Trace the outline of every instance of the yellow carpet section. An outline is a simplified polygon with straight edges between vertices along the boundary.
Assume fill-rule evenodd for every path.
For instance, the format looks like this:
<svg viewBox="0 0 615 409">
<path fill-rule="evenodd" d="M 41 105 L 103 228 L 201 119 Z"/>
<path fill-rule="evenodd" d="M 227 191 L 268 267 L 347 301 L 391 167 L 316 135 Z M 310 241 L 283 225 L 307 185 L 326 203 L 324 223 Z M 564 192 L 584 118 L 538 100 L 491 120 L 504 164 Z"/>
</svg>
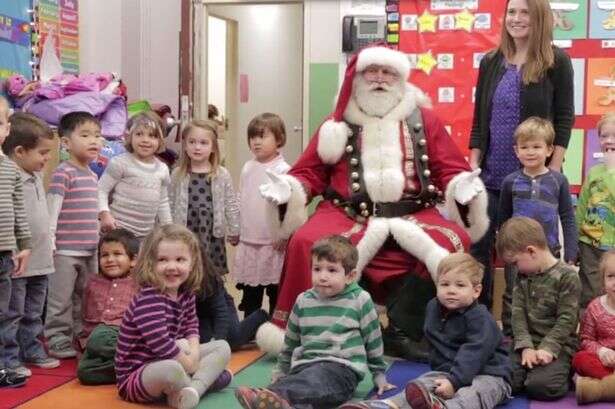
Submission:
<svg viewBox="0 0 615 409">
<path fill-rule="evenodd" d="M 22 409 L 70 409 L 74 408 L 93 409 L 116 409 L 143 408 L 144 405 L 128 403 L 122 400 L 118 397 L 115 385 L 93 386 L 84 386 L 80 384 L 78 380 L 73 380 L 36 398 L 18 407 Z M 231 359 L 229 366 L 229 370 L 235 374 L 255 361 L 262 356 L 262 352 L 258 348 L 254 347 L 253 348 L 241 350 L 233 353 Z M 167 408 L 163 405 L 157 405 L 149 404 L 147 408 Z"/>
</svg>

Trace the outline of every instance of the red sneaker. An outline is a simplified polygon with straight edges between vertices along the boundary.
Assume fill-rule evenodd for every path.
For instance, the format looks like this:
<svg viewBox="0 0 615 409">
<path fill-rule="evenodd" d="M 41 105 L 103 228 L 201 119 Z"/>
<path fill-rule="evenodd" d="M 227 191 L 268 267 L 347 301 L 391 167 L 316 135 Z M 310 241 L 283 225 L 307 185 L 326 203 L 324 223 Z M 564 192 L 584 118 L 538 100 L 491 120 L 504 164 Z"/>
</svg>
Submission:
<svg viewBox="0 0 615 409">
<path fill-rule="evenodd" d="M 426 389 L 422 384 L 414 382 L 409 382 L 406 386 L 405 391 L 406 399 L 407 401 L 413 409 L 445 409 L 445 406 L 439 398 Z"/>
</svg>

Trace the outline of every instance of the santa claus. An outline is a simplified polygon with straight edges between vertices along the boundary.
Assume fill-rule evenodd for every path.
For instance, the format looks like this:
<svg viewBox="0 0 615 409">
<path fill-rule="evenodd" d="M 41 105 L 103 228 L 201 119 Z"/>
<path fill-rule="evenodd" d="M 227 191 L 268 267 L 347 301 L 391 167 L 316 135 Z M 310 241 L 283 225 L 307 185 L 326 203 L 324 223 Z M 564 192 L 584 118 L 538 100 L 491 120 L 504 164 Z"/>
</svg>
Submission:
<svg viewBox="0 0 615 409">
<path fill-rule="evenodd" d="M 440 260 L 450 252 L 463 251 L 484 234 L 488 225 L 486 214 L 487 197 L 477 171 L 473 172 L 438 118 L 429 108 L 429 100 L 423 92 L 406 81 L 411 67 L 405 54 L 382 46 L 365 48 L 349 61 L 334 112 L 320 127 L 299 159 L 286 175 L 270 175 L 271 181 L 261 186 L 261 193 L 270 204 L 269 215 L 274 233 L 279 239 L 289 239 L 276 308 L 271 322 L 265 324 L 258 330 L 257 341 L 262 349 L 275 354 L 281 350 L 286 321 L 298 294 L 311 287 L 310 248 L 315 241 L 332 233 L 347 236 L 357 246 L 359 254 L 358 272 L 377 303 L 403 306 L 401 313 L 391 317 L 391 327 L 422 329 L 420 312 L 433 293 L 433 280 Z M 315 196 L 325 197 L 308 221 L 307 206 Z"/>
</svg>

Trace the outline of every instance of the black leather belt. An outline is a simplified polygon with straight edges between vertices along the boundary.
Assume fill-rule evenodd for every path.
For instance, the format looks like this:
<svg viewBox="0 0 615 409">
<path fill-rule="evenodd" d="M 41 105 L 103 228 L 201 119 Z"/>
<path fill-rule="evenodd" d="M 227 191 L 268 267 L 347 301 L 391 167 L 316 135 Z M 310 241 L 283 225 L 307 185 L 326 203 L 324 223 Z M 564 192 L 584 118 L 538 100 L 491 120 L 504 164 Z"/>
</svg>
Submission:
<svg viewBox="0 0 615 409">
<path fill-rule="evenodd" d="M 354 217 L 360 216 L 363 211 L 368 210 L 370 216 L 389 218 L 402 217 L 432 206 L 436 203 L 432 201 L 426 201 L 418 199 L 403 199 L 397 202 L 372 202 L 367 199 L 361 202 L 347 200 L 336 191 L 330 188 L 328 188 L 324 195 L 325 199 L 333 202 L 336 207 L 343 207 L 348 214 Z"/>
</svg>

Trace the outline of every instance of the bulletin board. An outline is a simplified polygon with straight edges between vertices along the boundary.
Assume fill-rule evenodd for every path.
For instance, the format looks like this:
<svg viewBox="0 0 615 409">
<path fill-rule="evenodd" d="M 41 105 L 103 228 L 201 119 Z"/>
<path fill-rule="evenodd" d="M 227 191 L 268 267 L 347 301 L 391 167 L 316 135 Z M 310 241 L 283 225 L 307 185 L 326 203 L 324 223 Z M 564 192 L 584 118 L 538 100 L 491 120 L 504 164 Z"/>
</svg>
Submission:
<svg viewBox="0 0 615 409">
<path fill-rule="evenodd" d="M 410 81 L 419 85 L 431 98 L 435 109 L 459 147 L 467 154 L 474 104 L 474 93 L 480 60 L 485 53 L 498 45 L 507 0 L 386 0 L 387 23 L 387 42 L 407 53 L 413 68 Z M 615 110 L 615 1 L 591 0 L 562 0 L 550 2 L 554 17 L 554 42 L 568 53 L 572 60 L 574 72 L 575 96 L 575 121 L 564 165 L 564 171 L 570 182 L 572 191 L 577 192 L 590 167 L 601 159 L 595 124 L 603 113 Z"/>
<path fill-rule="evenodd" d="M 57 53 L 65 73 L 79 74 L 79 29 L 78 0 L 38 0 L 38 6 L 36 10 L 37 26 L 39 31 L 40 39 L 39 43 L 43 45 L 48 34 L 53 32 Z"/>
<path fill-rule="evenodd" d="M 0 1 L 0 80 L 8 77 L 14 74 L 20 74 L 28 78 L 32 78 L 32 67 L 31 63 L 33 55 L 31 43 L 31 25 L 32 19 L 31 4 L 31 0 Z"/>
</svg>

